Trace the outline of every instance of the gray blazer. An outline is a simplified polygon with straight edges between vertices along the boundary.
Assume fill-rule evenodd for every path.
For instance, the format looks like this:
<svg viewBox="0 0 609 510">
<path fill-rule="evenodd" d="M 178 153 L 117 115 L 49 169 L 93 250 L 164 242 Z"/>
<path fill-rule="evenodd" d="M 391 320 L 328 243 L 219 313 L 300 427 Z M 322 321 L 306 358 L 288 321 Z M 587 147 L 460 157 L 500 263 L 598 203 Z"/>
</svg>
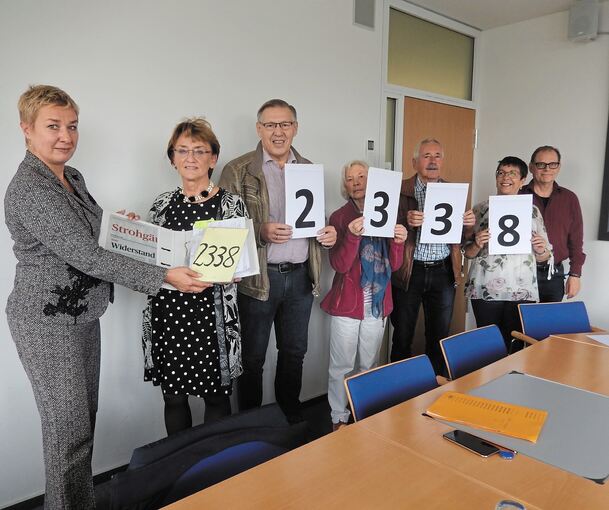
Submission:
<svg viewBox="0 0 609 510">
<path fill-rule="evenodd" d="M 13 291 L 8 298 L 7 311 L 9 321 L 50 324 L 72 324 L 83 323 L 98 319 L 104 312 L 113 297 L 113 282 L 146 294 L 156 294 L 163 283 L 166 269 L 146 264 L 102 249 L 98 244 L 102 210 L 88 191 L 83 177 L 76 169 L 66 166 L 63 172 L 76 193 L 70 193 L 44 163 L 28 151 L 8 187 L 5 197 L 5 220 L 14 242 L 14 253 L 18 260 Z"/>
</svg>

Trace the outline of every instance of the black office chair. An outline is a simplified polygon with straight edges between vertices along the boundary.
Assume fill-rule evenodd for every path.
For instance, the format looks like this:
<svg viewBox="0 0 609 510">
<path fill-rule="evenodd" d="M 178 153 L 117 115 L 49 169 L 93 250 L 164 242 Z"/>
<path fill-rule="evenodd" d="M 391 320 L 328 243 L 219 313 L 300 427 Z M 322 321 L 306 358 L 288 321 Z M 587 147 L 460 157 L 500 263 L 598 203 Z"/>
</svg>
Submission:
<svg viewBox="0 0 609 510">
<path fill-rule="evenodd" d="M 306 442 L 306 423 L 289 425 L 279 407 L 274 404 L 227 417 L 209 424 L 204 424 L 134 450 L 128 469 L 117 474 L 109 481 L 96 488 L 97 510 L 151 510 L 160 508 L 248 469 L 301 445 Z"/>
</svg>

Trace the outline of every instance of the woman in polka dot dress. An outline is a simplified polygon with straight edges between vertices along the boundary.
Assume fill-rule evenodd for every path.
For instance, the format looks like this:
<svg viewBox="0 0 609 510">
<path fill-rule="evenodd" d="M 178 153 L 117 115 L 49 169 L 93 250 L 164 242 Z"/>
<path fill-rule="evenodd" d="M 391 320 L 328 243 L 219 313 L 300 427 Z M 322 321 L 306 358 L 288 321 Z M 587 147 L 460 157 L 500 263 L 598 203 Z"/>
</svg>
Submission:
<svg viewBox="0 0 609 510">
<path fill-rule="evenodd" d="M 144 312 L 143 344 L 145 361 L 145 380 L 161 385 L 165 404 L 165 422 L 168 435 L 193 426 L 188 396 L 192 395 L 205 399 L 205 422 L 228 415 L 231 411 L 229 398 L 233 380 L 242 373 L 240 328 L 236 297 L 236 284 L 211 285 L 199 294 L 182 293 L 176 290 L 162 289 L 156 296 L 148 298 L 148 305 Z M 218 158 L 220 145 L 208 122 L 201 118 L 192 118 L 179 123 L 174 130 L 167 147 L 168 157 L 182 179 L 182 187 L 162 194 L 153 202 L 148 221 L 173 230 L 191 230 L 194 222 L 199 220 L 247 217 L 245 205 L 239 197 L 215 186 L 210 178 Z"/>
</svg>

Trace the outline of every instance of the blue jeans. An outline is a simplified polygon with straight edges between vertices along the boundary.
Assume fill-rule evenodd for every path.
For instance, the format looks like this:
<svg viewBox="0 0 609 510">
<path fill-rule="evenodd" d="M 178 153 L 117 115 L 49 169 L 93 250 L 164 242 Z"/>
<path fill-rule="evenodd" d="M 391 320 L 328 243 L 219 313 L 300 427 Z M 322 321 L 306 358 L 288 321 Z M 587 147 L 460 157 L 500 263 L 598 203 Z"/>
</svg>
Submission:
<svg viewBox="0 0 609 510">
<path fill-rule="evenodd" d="M 425 352 L 429 357 L 436 373 L 443 376 L 446 371 L 439 343 L 441 339 L 448 336 L 453 309 L 455 293 L 455 282 L 450 259 L 446 259 L 444 263 L 431 267 L 427 267 L 414 263 L 409 283 L 408 291 L 392 285 L 393 310 L 390 316 L 394 330 L 392 339 L 391 362 L 398 361 L 412 356 L 412 342 L 421 302 L 423 304 L 425 323 L 425 335 L 426 341 Z"/>
<path fill-rule="evenodd" d="M 302 421 L 299 398 L 301 389 L 303 360 L 307 350 L 309 320 L 313 301 L 312 285 L 306 264 L 285 274 L 269 268 L 270 292 L 268 301 L 263 301 L 238 293 L 238 301 L 242 330 L 242 343 L 243 373 L 239 379 L 239 409 L 243 410 L 261 406 L 262 401 L 262 375 L 272 325 L 274 324 L 278 355 L 275 380 L 275 399 L 290 422 Z"/>
</svg>

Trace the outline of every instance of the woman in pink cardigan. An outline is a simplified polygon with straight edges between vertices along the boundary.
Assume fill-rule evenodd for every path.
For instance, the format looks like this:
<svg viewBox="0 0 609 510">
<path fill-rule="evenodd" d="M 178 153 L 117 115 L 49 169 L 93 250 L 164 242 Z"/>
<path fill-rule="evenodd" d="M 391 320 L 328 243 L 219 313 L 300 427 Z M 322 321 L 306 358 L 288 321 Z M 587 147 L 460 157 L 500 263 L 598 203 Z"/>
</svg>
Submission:
<svg viewBox="0 0 609 510">
<path fill-rule="evenodd" d="M 344 386 L 344 377 L 349 374 L 370 369 L 377 364 L 386 318 L 392 310 L 393 305 L 390 286 L 391 272 L 398 269 L 402 262 L 404 245 L 407 235 L 406 227 L 396 224 L 393 239 L 365 236 L 362 213 L 364 206 L 368 169 L 368 165 L 362 161 L 353 161 L 343 166 L 342 195 L 349 201 L 330 216 L 330 225 L 334 226 L 338 235 L 336 243 L 329 253 L 330 263 L 336 272 L 331 289 L 321 303 L 322 309 L 331 316 L 330 355 L 328 396 L 334 430 L 347 423 L 350 414 L 347 408 L 347 398 Z M 355 367 L 356 356 L 359 360 L 358 368 Z"/>
</svg>

